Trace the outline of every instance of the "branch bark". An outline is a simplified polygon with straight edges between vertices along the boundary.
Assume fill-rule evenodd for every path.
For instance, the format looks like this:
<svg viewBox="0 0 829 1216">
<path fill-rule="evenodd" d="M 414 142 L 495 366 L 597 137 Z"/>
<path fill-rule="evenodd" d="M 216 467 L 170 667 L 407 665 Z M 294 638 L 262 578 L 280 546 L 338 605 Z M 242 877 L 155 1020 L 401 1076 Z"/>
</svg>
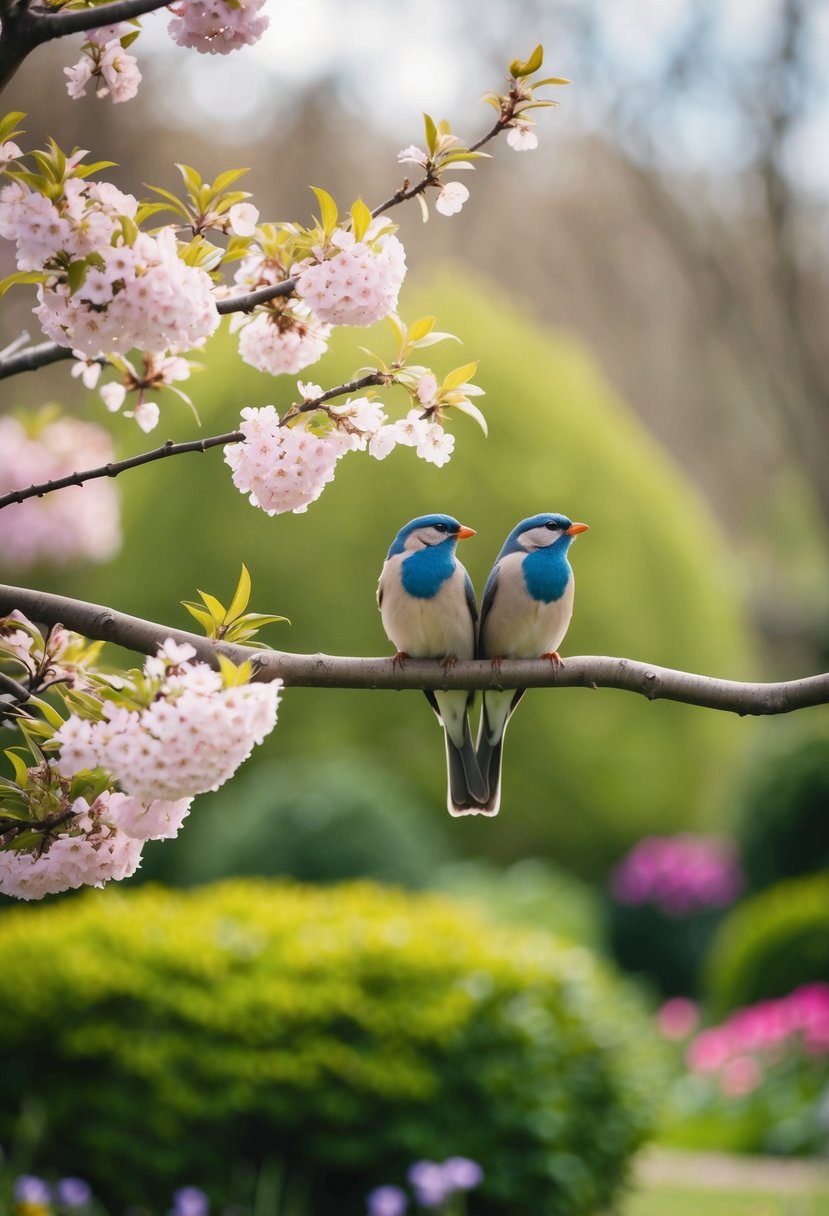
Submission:
<svg viewBox="0 0 829 1216">
<path fill-rule="evenodd" d="M 118 612 L 113 609 L 31 589 L 0 585 L 0 614 L 6 615 L 16 608 L 32 620 L 47 625 L 62 624 L 91 639 L 107 641 L 144 654 L 152 654 L 167 637 L 192 644 L 199 659 L 215 666 L 220 652 L 238 664 L 249 659 L 256 667 L 256 680 L 282 679 L 287 686 L 395 690 L 417 689 L 562 688 L 613 688 L 640 694 L 650 700 L 664 699 L 746 715 L 773 715 L 829 703 L 829 673 L 781 683 L 750 683 L 718 679 L 622 658 L 599 656 L 575 656 L 554 667 L 548 660 L 505 660 L 497 674 L 488 660 L 460 662 L 446 670 L 437 660 L 411 660 L 395 665 L 391 658 L 362 658 L 256 650 L 249 647 L 211 642 L 204 637 Z"/>
</svg>

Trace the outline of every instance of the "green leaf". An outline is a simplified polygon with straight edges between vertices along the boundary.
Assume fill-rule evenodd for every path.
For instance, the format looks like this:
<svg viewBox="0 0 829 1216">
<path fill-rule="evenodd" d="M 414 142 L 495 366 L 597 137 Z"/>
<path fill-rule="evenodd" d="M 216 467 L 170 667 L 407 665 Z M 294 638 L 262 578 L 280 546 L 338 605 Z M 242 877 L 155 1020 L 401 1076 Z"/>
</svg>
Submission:
<svg viewBox="0 0 829 1216">
<path fill-rule="evenodd" d="M 440 392 L 445 393 L 457 388 L 462 384 L 468 381 L 475 373 L 478 366 L 478 362 L 472 362 L 455 369 L 447 374 L 443 381 Z"/>
<path fill-rule="evenodd" d="M 211 615 L 200 606 L 194 603 L 182 600 L 182 604 L 187 610 L 196 620 L 204 630 L 208 637 L 215 637 L 216 633 L 216 625 Z"/>
<path fill-rule="evenodd" d="M 365 235 L 373 218 L 370 210 L 362 199 L 357 198 L 351 207 L 352 227 L 352 231 L 356 241 L 361 241 Z"/>
<path fill-rule="evenodd" d="M 117 163 L 108 161 L 99 161 L 86 164 L 76 165 L 72 171 L 72 176 L 83 179 L 91 175 L 112 167 L 116 167 Z"/>
<path fill-rule="evenodd" d="M 180 163 L 176 163 L 176 167 L 179 171 L 189 192 L 195 196 L 203 186 L 203 182 L 201 176 L 193 167 Z"/>
<path fill-rule="evenodd" d="M 438 131 L 435 123 L 429 114 L 424 113 L 424 118 L 425 138 L 430 157 L 434 155 L 438 141 Z"/>
<path fill-rule="evenodd" d="M 233 621 L 244 612 L 248 604 L 251 590 L 251 582 L 248 570 L 243 562 L 238 583 L 229 606 L 223 620 L 223 624 Z"/>
<path fill-rule="evenodd" d="M 251 623 L 261 627 L 267 624 L 276 623 L 284 623 L 291 624 L 290 619 L 282 615 L 253 613 L 249 613 L 240 618 L 240 622 Z"/>
<path fill-rule="evenodd" d="M 29 704 L 36 706 L 39 711 L 51 727 L 55 730 L 59 730 L 64 724 L 64 720 L 55 708 L 47 702 L 40 698 L 32 697 Z"/>
<path fill-rule="evenodd" d="M 26 117 L 25 113 L 21 111 L 13 111 L 6 114 L 0 121 L 0 142 L 4 142 L 23 133 L 16 129 L 18 123 Z"/>
<path fill-rule="evenodd" d="M 514 60 L 509 64 L 509 71 L 513 78 L 527 77 L 537 71 L 542 66 L 543 60 L 543 47 L 539 43 L 526 61 Z"/>
<path fill-rule="evenodd" d="M 320 208 L 320 220 L 325 236 L 329 237 L 338 225 L 338 209 L 335 201 L 329 193 L 322 188 L 311 187 L 317 198 Z"/>
<path fill-rule="evenodd" d="M 435 316 L 425 316 L 412 323 L 409 329 L 408 337 L 410 342 L 419 342 L 429 334 L 433 330 L 436 320 Z"/>
<path fill-rule="evenodd" d="M 226 610 L 220 601 L 215 597 L 210 594 L 197 589 L 204 603 L 217 625 L 221 624 L 225 618 Z"/>
<path fill-rule="evenodd" d="M 458 409 L 475 419 L 475 420 L 481 428 L 485 436 L 488 436 L 488 427 L 484 416 L 480 409 L 467 399 L 464 398 L 452 404 L 452 408 Z"/>
<path fill-rule="evenodd" d="M 128 49 L 140 35 L 140 29 L 135 29 L 126 34 L 120 39 L 120 43 L 123 49 Z"/>
<path fill-rule="evenodd" d="M 571 79 L 553 76 L 537 81 L 533 83 L 533 88 L 538 88 L 545 85 L 557 85 L 564 86 L 572 83 Z"/>
<path fill-rule="evenodd" d="M 25 788 L 28 781 L 28 767 L 23 758 L 11 749 L 7 749 L 4 753 L 14 769 L 15 782 L 21 787 Z"/>
<path fill-rule="evenodd" d="M 31 284 L 44 282 L 48 276 L 43 272 L 29 271 L 27 272 L 16 272 L 0 280 L 0 298 L 13 286 L 20 284 Z"/>
<path fill-rule="evenodd" d="M 67 273 L 67 283 L 69 287 L 70 294 L 74 294 L 83 284 L 88 268 L 87 260 L 78 260 L 70 263 Z"/>
</svg>

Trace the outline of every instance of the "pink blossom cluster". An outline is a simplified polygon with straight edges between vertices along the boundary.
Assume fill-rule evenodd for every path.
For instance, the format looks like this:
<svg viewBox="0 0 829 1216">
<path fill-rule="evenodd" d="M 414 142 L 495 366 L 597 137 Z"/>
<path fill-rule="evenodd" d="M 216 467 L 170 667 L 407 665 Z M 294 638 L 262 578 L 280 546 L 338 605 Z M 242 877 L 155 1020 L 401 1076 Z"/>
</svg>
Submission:
<svg viewBox="0 0 829 1216">
<path fill-rule="evenodd" d="M 81 797 L 71 806 L 75 817 L 66 823 L 66 828 L 41 850 L 31 852 L 0 850 L 0 893 L 25 900 L 40 899 L 46 895 L 87 885 L 100 886 L 112 879 L 122 879 L 133 874 L 140 864 L 142 841 L 129 836 L 108 820 L 110 794 L 104 792 L 90 805 Z"/>
<path fill-rule="evenodd" d="M 729 1096 L 740 1096 L 751 1092 L 761 1084 L 767 1067 L 774 1065 L 792 1051 L 803 1049 L 809 1056 L 829 1056 L 829 984 L 815 983 L 797 989 L 785 997 L 765 1000 L 737 1011 L 723 1024 L 703 1030 L 690 1043 L 686 1052 L 686 1061 L 692 1072 L 716 1075 L 722 1092 Z"/>
<path fill-rule="evenodd" d="M 149 839 L 167 839 L 175 836 L 189 810 L 191 798 L 174 801 L 152 801 L 147 805 L 120 792 L 104 791 L 91 805 L 81 796 L 70 806 L 74 815 L 59 828 L 59 834 L 46 838 L 46 843 L 33 851 L 0 850 L 0 892 L 12 897 L 29 900 L 87 885 L 101 887 L 109 880 L 120 880 L 130 876 L 138 869 L 144 842 Z"/>
<path fill-rule="evenodd" d="M 86 560 L 104 561 L 115 554 L 121 544 L 119 498 L 115 485 L 104 478 L 76 487 L 71 485 L 60 493 L 13 504 L 0 511 L 0 567 L 18 570 L 40 565 L 65 566 Z M 0 495 L 20 487 L 62 478 L 76 470 L 104 465 L 114 459 L 111 437 L 101 428 L 75 419 L 61 418 L 42 426 L 32 435 L 16 417 L 0 417 Z"/>
<path fill-rule="evenodd" d="M 193 48 L 202 53 L 223 54 L 256 42 L 268 27 L 270 19 L 261 13 L 265 0 L 182 0 L 177 4 L 169 6 L 174 15 L 168 27 L 170 35 L 178 45 Z"/>
<path fill-rule="evenodd" d="M 109 95 L 114 103 L 130 100 L 136 95 L 142 77 L 135 58 L 126 52 L 121 40 L 135 31 L 128 23 L 121 23 L 90 32 L 78 63 L 63 70 L 68 77 L 67 90 L 71 98 L 77 99 L 85 94 L 87 86 L 93 78 L 96 82 L 96 97 L 101 98 Z"/>
<path fill-rule="evenodd" d="M 281 426 L 278 411 L 270 405 L 263 408 L 243 408 L 240 428 L 245 437 L 245 442 L 224 447 L 224 459 L 231 468 L 234 485 L 249 496 L 249 502 L 271 515 L 286 512 L 301 513 L 320 496 L 325 486 L 333 479 L 337 462 L 351 446 L 348 436 L 339 430 L 320 436 L 311 433 L 301 422 L 293 426 Z"/>
<path fill-rule="evenodd" d="M 741 891 L 743 882 L 740 866 L 729 841 L 715 837 L 684 835 L 673 837 L 651 836 L 637 843 L 611 875 L 611 891 L 618 902 L 630 905 L 651 904 L 669 916 L 683 917 L 708 908 L 722 908 L 732 904 Z"/>
<path fill-rule="evenodd" d="M 400 289 L 406 274 L 404 246 L 392 232 L 379 233 L 380 221 L 374 221 L 361 241 L 356 241 L 352 234 L 340 229 L 334 231 L 327 246 L 315 248 L 313 257 L 296 264 L 297 292 L 306 302 L 319 319 L 333 325 L 369 326 L 395 310 Z"/>
<path fill-rule="evenodd" d="M 381 427 L 372 438 L 369 444 L 369 452 L 378 459 L 384 459 L 396 445 L 415 447 L 417 456 L 440 467 L 448 462 L 454 449 L 455 437 L 446 431 L 440 423 L 432 422 L 422 417 L 422 411 L 414 409 L 409 411 L 405 419 L 401 419 Z"/>
<path fill-rule="evenodd" d="M 111 774 L 124 792 L 147 804 L 156 800 L 175 801 L 220 787 L 275 726 L 281 681 L 224 687 L 221 676 L 206 664 L 189 662 L 195 653 L 191 646 L 178 646 L 168 639 L 156 658 L 147 659 L 144 673 L 156 691 L 147 707 L 137 711 L 105 700 L 102 721 L 90 721 L 73 713 L 53 737 L 60 748 L 59 770 L 64 773 L 101 768 Z"/>
<path fill-rule="evenodd" d="M 239 354 L 243 361 L 260 371 L 274 375 L 296 373 L 318 361 L 327 349 L 331 330 L 329 325 L 317 320 L 305 305 L 297 303 L 289 307 L 271 308 L 256 312 L 251 319 L 239 314 L 231 320 L 231 330 L 240 329 Z"/>
<path fill-rule="evenodd" d="M 169 226 L 155 236 L 135 231 L 136 199 L 108 183 L 87 181 L 71 176 L 65 181 L 62 195 L 55 201 L 15 180 L 0 192 L 0 235 L 17 242 L 17 267 L 23 271 L 43 271 L 49 276 L 38 288 L 39 305 L 34 310 L 47 336 L 87 358 L 138 348 L 149 351 L 182 350 L 198 346 L 220 324 L 209 276 L 202 270 L 188 266 L 179 258 L 175 231 Z M 86 262 L 81 284 L 71 287 L 66 266 Z"/>
<path fill-rule="evenodd" d="M 64 688 L 78 688 L 90 692 L 96 687 L 88 674 L 90 665 L 96 656 L 95 646 L 90 647 L 81 637 L 60 625 L 50 628 L 45 638 L 34 624 L 16 609 L 0 620 L 0 660 L 10 661 L 11 673 L 19 679 L 21 666 L 30 684 L 35 680 L 49 683 L 60 681 Z"/>
</svg>

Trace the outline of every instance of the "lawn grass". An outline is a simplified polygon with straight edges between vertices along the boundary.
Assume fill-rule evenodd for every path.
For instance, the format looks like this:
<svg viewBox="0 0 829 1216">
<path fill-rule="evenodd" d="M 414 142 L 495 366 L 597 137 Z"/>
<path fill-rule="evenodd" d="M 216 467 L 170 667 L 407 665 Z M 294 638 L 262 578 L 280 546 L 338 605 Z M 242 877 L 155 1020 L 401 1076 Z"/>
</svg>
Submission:
<svg viewBox="0 0 829 1216">
<path fill-rule="evenodd" d="M 638 1161 L 631 1192 L 618 1209 L 618 1216 L 829 1216 L 829 1168 L 818 1163 L 743 1157 L 712 1153 L 700 1154 L 653 1148 L 642 1155 Z"/>
</svg>

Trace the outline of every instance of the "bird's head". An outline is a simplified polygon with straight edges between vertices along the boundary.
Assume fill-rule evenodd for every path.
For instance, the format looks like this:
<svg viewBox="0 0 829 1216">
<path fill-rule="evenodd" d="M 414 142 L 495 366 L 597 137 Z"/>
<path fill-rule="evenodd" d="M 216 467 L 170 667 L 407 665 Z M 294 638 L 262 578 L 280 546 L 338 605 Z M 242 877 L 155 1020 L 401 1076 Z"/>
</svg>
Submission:
<svg viewBox="0 0 829 1216">
<path fill-rule="evenodd" d="M 531 552 L 557 545 L 565 552 L 578 534 L 587 530 L 589 526 L 584 523 L 574 522 L 568 517 L 559 513 L 544 513 L 522 520 L 512 531 L 505 542 L 502 553 Z"/>
<path fill-rule="evenodd" d="M 454 547 L 457 541 L 475 535 L 474 530 L 464 526 L 451 516 L 440 514 L 434 514 L 416 518 L 400 529 L 389 551 L 388 557 L 403 552 L 408 553 L 445 544 Z"/>
</svg>

